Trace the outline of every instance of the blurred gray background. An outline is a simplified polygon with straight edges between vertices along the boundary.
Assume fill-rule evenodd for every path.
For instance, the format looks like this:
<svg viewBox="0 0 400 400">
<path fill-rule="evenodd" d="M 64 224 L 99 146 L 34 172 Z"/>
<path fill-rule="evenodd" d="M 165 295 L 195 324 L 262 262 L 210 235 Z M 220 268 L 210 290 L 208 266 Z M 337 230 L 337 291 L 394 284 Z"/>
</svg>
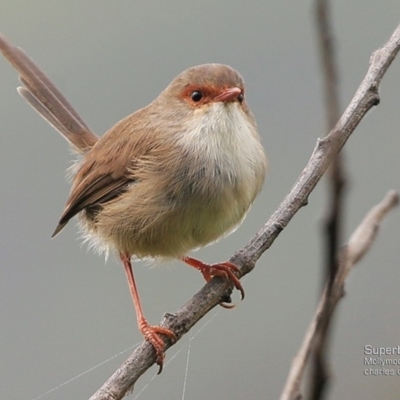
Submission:
<svg viewBox="0 0 400 400">
<path fill-rule="evenodd" d="M 263 224 L 285 196 L 310 157 L 317 138 L 325 135 L 325 116 L 312 1 L 104 1 L 1 0 L 0 29 L 13 43 L 23 48 L 43 68 L 93 129 L 100 135 L 121 118 L 150 102 L 180 71 L 199 63 L 218 62 L 230 64 L 246 78 L 248 101 L 256 117 L 270 161 L 270 172 L 264 189 L 241 228 L 224 240 L 195 254 L 205 261 L 224 260 L 242 246 Z M 112 256 L 107 262 L 82 246 L 73 222 L 55 240 L 50 239 L 69 192 L 64 170 L 72 163 L 66 142 L 16 95 L 17 74 L 4 59 L 0 59 L 0 362 L 0 399 L 34 399 L 141 340 L 123 269 Z M 153 367 L 137 385 L 131 399 L 151 380 L 139 399 L 182 399 L 189 339 L 196 334 L 191 343 L 185 399 L 275 399 L 280 394 L 291 363 L 315 309 L 321 280 L 323 214 L 326 208 L 326 181 L 322 181 L 310 198 L 309 205 L 300 211 L 244 282 L 247 298 L 231 311 L 216 309 L 166 355 L 169 362 L 161 376 L 153 380 L 157 368 Z M 353 272 L 346 287 L 347 294 L 336 315 L 331 361 L 334 377 L 329 399 L 399 399 L 400 377 L 365 377 L 363 345 L 392 346 L 400 345 L 400 245 L 400 213 L 396 210 L 386 221 L 372 250 Z M 344 242 L 365 214 L 390 188 L 400 189 L 400 60 L 395 61 L 381 84 L 382 104 L 367 116 L 345 147 L 350 179 L 347 201 Z M 371 53 L 387 40 L 399 22 L 400 8 L 398 0 L 335 1 L 333 13 L 340 67 L 342 109 L 347 105 L 365 74 Z M 146 316 L 156 324 L 164 312 L 176 310 L 204 284 L 199 274 L 177 261 L 170 264 L 150 268 L 143 263 L 136 264 L 136 274 Z M 87 399 L 129 355 L 129 351 L 41 398 L 48 400 Z M 199 333 L 195 334 L 217 311 L 218 315 Z"/>
</svg>

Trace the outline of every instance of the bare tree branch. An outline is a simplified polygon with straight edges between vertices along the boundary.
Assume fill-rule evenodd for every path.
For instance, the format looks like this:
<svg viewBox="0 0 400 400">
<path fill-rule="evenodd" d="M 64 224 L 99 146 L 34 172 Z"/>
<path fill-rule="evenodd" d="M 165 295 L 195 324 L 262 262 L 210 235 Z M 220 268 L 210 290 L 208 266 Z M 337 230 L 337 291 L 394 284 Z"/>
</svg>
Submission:
<svg viewBox="0 0 400 400">
<path fill-rule="evenodd" d="M 260 257 L 272 244 L 279 234 L 287 225 L 299 209 L 306 204 L 308 197 L 328 167 L 330 163 L 343 146 L 369 109 L 379 104 L 378 87 L 383 76 L 396 56 L 400 48 L 400 24 L 387 43 L 380 49 L 373 53 L 368 71 L 351 102 L 335 127 L 325 138 L 319 139 L 310 160 L 289 193 L 261 230 L 250 241 L 244 248 L 236 252 L 230 260 L 240 267 L 242 276 L 252 271 L 256 262 Z M 173 330 L 179 340 L 188 331 L 209 311 L 218 304 L 220 300 L 226 293 L 227 288 L 223 280 L 217 277 L 207 284 L 173 315 L 169 314 L 162 321 L 161 325 Z M 123 364 L 90 399 L 95 400 L 115 400 L 123 398 L 128 391 L 132 390 L 133 386 L 137 380 L 155 361 L 155 355 L 152 346 L 144 341 Z M 167 341 L 165 348 L 169 348 L 172 344 Z"/>
<path fill-rule="evenodd" d="M 338 268 L 338 262 L 337 257 L 342 228 L 344 200 L 344 193 L 347 183 L 343 152 L 337 154 L 328 170 L 328 207 L 324 223 L 325 267 L 325 275 L 321 285 L 323 289 L 326 281 L 330 283 L 327 290 L 329 291 L 335 278 Z M 317 27 L 317 31 L 324 85 L 325 105 L 328 132 L 339 118 L 339 99 L 338 70 L 335 58 L 334 39 L 329 0 L 316 0 L 315 7 Z M 312 378 L 310 382 L 310 399 L 316 400 L 322 399 L 330 377 L 328 362 L 328 354 L 331 319 L 321 323 L 324 327 L 314 349 L 312 371 Z"/>
<path fill-rule="evenodd" d="M 378 231 L 379 225 L 384 217 L 399 203 L 399 194 L 394 191 L 390 191 L 380 203 L 372 208 L 351 236 L 347 245 L 340 251 L 338 272 L 332 286 L 331 290 L 328 290 L 329 282 L 326 286 L 314 317 L 311 322 L 299 351 L 294 360 L 283 391 L 280 400 L 298 400 L 302 398 L 300 388 L 309 356 L 320 336 L 326 319 L 331 319 L 337 304 L 343 295 L 345 281 L 349 273 L 356 263 L 359 262 L 366 253 L 371 247 L 376 237 Z"/>
<path fill-rule="evenodd" d="M 379 103 L 378 86 L 383 76 L 400 49 L 400 25 L 385 45 L 372 55 L 370 68 L 351 102 L 335 127 L 326 137 L 317 141 L 316 147 L 308 163 L 291 190 L 277 209 L 264 226 L 251 240 L 244 248 L 236 252 L 230 260 L 241 268 L 241 276 L 250 272 L 259 258 L 271 245 L 279 234 L 287 225 L 299 209 L 306 204 L 308 197 L 328 167 L 332 160 L 344 145 L 367 111 Z M 160 325 L 173 330 L 179 340 L 188 331 L 209 311 L 218 304 L 227 292 L 226 282 L 217 277 L 207 284 L 197 293 L 180 309 L 175 314 L 166 316 Z M 123 364 L 90 399 L 93 400 L 114 400 L 121 399 L 133 386 L 137 380 L 155 361 L 155 355 L 152 346 L 144 341 Z M 171 347 L 171 343 L 167 341 L 165 349 Z"/>
</svg>

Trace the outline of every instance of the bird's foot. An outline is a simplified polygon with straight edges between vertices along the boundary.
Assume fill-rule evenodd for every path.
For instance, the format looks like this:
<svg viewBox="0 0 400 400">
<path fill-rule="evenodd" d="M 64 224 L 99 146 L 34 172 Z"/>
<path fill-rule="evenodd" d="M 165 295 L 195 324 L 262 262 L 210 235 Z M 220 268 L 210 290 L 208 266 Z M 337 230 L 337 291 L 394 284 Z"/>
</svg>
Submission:
<svg viewBox="0 0 400 400">
<path fill-rule="evenodd" d="M 243 299 L 245 295 L 243 287 L 240 281 L 234 273 L 241 273 L 238 267 L 232 263 L 228 261 L 219 263 L 212 264 L 208 264 L 196 259 L 189 257 L 183 257 L 182 259 L 184 262 L 200 271 L 206 281 L 209 282 L 214 276 L 219 276 L 229 281 L 231 281 L 235 288 L 240 291 L 241 295 L 241 299 Z M 233 305 L 229 305 L 225 303 L 219 303 L 225 308 L 233 308 Z"/>
<path fill-rule="evenodd" d="M 165 359 L 164 351 L 164 347 L 165 343 L 163 338 L 159 335 L 164 335 L 168 337 L 171 341 L 175 342 L 177 340 L 176 336 L 172 330 L 158 326 L 153 326 L 149 325 L 145 318 L 138 322 L 139 328 L 143 335 L 146 341 L 150 342 L 153 346 L 155 350 L 157 358 L 156 363 L 159 367 L 158 375 L 162 372 L 164 359 Z"/>
</svg>

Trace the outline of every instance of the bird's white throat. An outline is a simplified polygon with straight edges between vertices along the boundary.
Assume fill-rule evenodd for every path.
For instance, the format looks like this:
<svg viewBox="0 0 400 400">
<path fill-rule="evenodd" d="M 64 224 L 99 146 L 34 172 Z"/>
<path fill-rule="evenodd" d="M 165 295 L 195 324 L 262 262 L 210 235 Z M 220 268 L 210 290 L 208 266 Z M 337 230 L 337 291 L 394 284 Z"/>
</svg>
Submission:
<svg viewBox="0 0 400 400">
<path fill-rule="evenodd" d="M 254 178 L 254 155 L 258 153 L 260 145 L 256 137 L 256 129 L 247 118 L 239 104 L 234 102 L 228 103 L 216 102 L 209 105 L 207 110 L 201 109 L 195 110 L 192 118 L 185 133 L 179 139 L 180 144 L 197 157 L 204 158 L 205 163 L 214 163 L 229 172 L 233 176 L 253 180 Z"/>
</svg>

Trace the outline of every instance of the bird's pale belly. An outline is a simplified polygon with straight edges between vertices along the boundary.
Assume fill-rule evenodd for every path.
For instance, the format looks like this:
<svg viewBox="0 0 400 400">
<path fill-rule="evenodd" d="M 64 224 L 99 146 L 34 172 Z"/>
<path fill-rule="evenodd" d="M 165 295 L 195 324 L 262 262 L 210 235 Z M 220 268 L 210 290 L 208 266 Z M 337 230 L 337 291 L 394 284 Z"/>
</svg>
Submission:
<svg viewBox="0 0 400 400">
<path fill-rule="evenodd" d="M 126 196 L 131 205 L 126 204 L 121 207 L 116 208 L 105 206 L 96 222 L 90 222 L 85 217 L 81 219 L 84 229 L 89 232 L 89 237 L 101 237 L 101 242 L 95 243 L 106 247 L 117 249 L 122 252 L 140 257 L 169 258 L 180 258 L 192 250 L 206 245 L 231 232 L 240 224 L 249 208 L 256 193 L 245 193 L 238 187 L 237 182 L 233 185 L 223 185 L 223 190 L 216 186 L 212 187 L 213 195 L 202 196 L 199 192 L 190 196 L 186 194 L 183 201 L 171 202 L 171 199 L 163 198 L 164 208 L 158 204 L 153 206 L 152 218 L 147 218 L 152 204 L 147 204 L 147 209 L 142 218 L 135 207 L 136 202 Z M 110 231 L 110 221 L 116 222 Z M 131 219 L 131 215 L 136 215 L 135 221 Z M 121 205 L 121 198 L 117 203 Z"/>
</svg>

